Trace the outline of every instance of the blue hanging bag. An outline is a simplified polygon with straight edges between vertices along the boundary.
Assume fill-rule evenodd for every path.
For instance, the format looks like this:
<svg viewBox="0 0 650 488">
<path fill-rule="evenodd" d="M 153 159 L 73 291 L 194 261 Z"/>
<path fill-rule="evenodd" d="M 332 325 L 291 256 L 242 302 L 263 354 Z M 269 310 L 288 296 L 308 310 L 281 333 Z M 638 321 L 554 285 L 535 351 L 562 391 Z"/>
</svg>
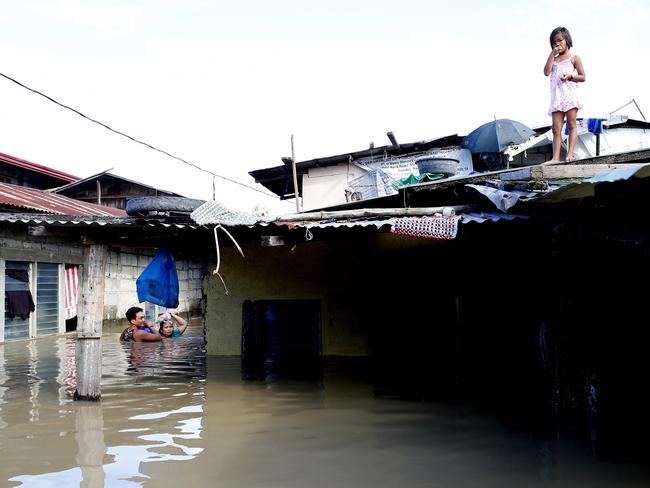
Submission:
<svg viewBox="0 0 650 488">
<path fill-rule="evenodd" d="M 161 249 L 137 279 L 136 285 L 139 303 L 145 301 L 165 307 L 175 309 L 178 305 L 179 287 L 177 271 L 174 259 L 170 251 L 166 249 Z"/>
</svg>

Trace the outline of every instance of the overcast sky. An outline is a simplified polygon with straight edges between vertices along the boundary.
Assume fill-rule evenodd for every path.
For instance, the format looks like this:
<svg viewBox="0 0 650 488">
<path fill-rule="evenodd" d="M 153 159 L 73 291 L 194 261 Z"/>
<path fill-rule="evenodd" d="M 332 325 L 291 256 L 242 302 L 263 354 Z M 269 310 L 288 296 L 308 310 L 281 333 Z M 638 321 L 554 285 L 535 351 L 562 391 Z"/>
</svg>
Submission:
<svg viewBox="0 0 650 488">
<path fill-rule="evenodd" d="M 635 98 L 645 115 L 650 117 L 649 58 L 650 4 L 645 0 L 537 1 L 436 1 L 334 0 L 321 1 L 121 0 L 5 0 L 0 11 L 0 72 L 17 80 L 112 127 L 216 173 L 255 186 L 247 171 L 275 166 L 291 153 L 290 136 L 294 134 L 297 161 L 365 149 L 372 140 L 376 146 L 388 144 L 386 131 L 393 131 L 399 142 L 412 142 L 453 134 L 465 134 L 494 117 L 514 119 L 533 127 L 548 123 L 549 80 L 541 72 L 550 50 L 548 38 L 553 27 L 565 25 L 574 38 L 573 53 L 581 55 L 588 81 L 580 86 L 585 108 L 579 116 L 603 116 Z M 0 151 L 83 177 L 108 169 L 119 175 L 194 198 L 212 199 L 212 177 L 110 132 L 0 77 Z M 216 179 L 216 199 L 233 209 L 247 209 L 258 203 L 273 209 L 294 210 L 293 202 L 280 203 L 251 190 Z M 640 118 L 633 105 L 619 112 Z"/>
</svg>

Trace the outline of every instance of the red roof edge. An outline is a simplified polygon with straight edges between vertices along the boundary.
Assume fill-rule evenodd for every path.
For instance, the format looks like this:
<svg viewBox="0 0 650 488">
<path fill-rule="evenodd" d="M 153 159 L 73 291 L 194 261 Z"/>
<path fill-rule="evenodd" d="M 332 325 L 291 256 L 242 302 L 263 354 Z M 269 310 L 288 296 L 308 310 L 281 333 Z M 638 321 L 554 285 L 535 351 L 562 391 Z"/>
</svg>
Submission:
<svg viewBox="0 0 650 488">
<path fill-rule="evenodd" d="M 0 162 L 4 162 L 10 164 L 26 169 L 42 174 L 60 179 L 71 183 L 80 179 L 79 177 L 75 176 L 35 163 L 2 153 L 0 153 Z"/>
</svg>

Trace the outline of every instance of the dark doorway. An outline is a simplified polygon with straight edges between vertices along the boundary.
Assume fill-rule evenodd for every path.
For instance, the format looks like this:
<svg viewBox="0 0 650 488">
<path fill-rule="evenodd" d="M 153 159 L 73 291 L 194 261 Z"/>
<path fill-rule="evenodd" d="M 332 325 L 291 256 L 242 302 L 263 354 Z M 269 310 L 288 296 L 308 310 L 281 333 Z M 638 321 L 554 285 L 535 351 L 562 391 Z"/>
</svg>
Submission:
<svg viewBox="0 0 650 488">
<path fill-rule="evenodd" d="M 260 300 L 254 302 L 246 301 L 243 305 L 242 348 L 242 374 L 247 379 L 263 379 L 270 375 L 311 378 L 319 374 L 320 358 L 322 352 L 321 325 L 321 304 L 319 300 Z"/>
</svg>

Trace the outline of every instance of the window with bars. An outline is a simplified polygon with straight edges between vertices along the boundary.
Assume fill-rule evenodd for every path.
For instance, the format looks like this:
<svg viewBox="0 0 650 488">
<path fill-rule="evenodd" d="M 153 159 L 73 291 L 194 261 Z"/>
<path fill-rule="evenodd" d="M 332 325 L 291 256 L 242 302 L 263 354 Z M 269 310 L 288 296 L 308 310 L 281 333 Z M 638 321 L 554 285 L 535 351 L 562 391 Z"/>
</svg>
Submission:
<svg viewBox="0 0 650 488">
<path fill-rule="evenodd" d="M 36 266 L 37 273 L 36 290 L 37 288 L 36 313 L 36 335 L 39 336 L 57 334 L 59 331 L 60 315 L 59 293 L 60 295 L 59 282 L 59 264 L 53 263 L 45 263 L 39 262 Z"/>
</svg>

